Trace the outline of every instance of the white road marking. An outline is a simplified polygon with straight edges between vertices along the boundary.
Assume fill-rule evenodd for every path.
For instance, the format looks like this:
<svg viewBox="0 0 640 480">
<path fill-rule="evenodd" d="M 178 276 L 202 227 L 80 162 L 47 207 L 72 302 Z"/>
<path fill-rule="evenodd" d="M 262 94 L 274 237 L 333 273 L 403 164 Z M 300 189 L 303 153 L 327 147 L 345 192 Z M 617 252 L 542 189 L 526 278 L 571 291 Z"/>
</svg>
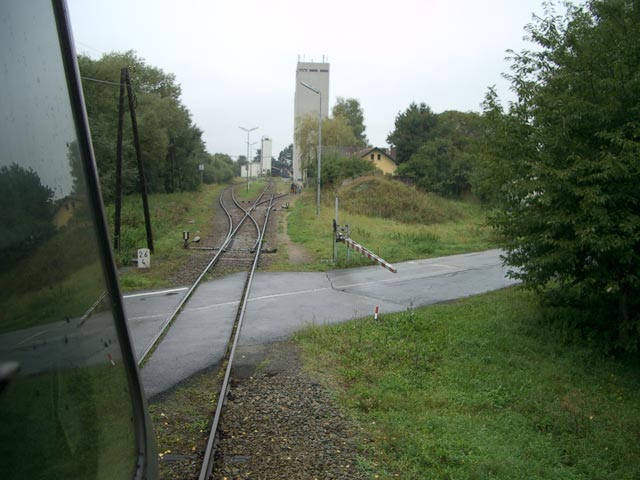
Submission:
<svg viewBox="0 0 640 480">
<path fill-rule="evenodd" d="M 275 298 L 294 295 L 311 293 L 320 291 L 331 290 L 331 287 L 324 287 L 318 288 L 308 290 L 289 292 L 276 294 L 266 295 L 258 297 L 253 297 L 248 300 L 250 301 L 256 301 L 266 299 Z"/>
<path fill-rule="evenodd" d="M 17 343 L 14 347 L 14 349 L 18 348 L 19 347 L 33 339 L 46 333 L 53 329 L 49 328 L 38 332 L 28 337 Z"/>
<path fill-rule="evenodd" d="M 182 287 L 178 288 L 171 289 L 142 293 L 126 295 L 123 295 L 124 300 L 125 299 L 144 296 L 151 296 L 160 295 L 187 290 L 189 288 L 187 287 Z"/>
<path fill-rule="evenodd" d="M 154 315 L 141 316 L 133 317 L 127 317 L 127 320 L 141 320 L 145 319 L 160 318 L 168 316 L 165 314 L 156 314 Z"/>
</svg>

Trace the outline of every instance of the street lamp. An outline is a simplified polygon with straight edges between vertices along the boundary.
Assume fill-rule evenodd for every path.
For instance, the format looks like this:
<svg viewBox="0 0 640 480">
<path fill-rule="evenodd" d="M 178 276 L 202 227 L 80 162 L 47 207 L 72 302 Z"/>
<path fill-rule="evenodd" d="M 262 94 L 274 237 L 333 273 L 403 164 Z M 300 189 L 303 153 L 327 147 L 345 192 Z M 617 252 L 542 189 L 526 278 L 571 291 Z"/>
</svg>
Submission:
<svg viewBox="0 0 640 480">
<path fill-rule="evenodd" d="M 317 204 L 316 215 L 319 216 L 320 208 L 320 192 L 321 182 L 320 178 L 321 170 L 321 150 L 322 128 L 322 118 L 321 114 L 322 104 L 322 96 L 321 91 L 308 84 L 304 82 L 300 82 L 301 85 L 319 95 L 319 129 L 318 138 L 317 161 L 317 198 L 316 202 Z"/>
<path fill-rule="evenodd" d="M 239 127 L 239 128 L 247 133 L 247 167 L 246 165 L 247 171 L 247 193 L 249 190 L 249 172 L 250 162 L 249 158 L 250 154 L 249 150 L 250 148 L 250 132 L 251 132 L 259 128 L 260 127 L 254 127 L 250 129 L 245 128 L 243 127 Z"/>
</svg>

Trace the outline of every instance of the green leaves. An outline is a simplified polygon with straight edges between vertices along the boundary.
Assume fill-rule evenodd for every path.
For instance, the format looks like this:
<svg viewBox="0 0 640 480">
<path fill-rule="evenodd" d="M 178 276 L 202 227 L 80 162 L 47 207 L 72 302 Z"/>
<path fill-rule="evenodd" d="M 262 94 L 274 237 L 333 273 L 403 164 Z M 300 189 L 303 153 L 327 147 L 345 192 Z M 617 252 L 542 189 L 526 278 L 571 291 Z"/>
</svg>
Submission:
<svg viewBox="0 0 640 480">
<path fill-rule="evenodd" d="M 397 150 L 397 156 L 396 160 L 399 165 L 410 160 L 411 156 L 425 143 L 432 138 L 431 131 L 435 127 L 437 119 L 436 116 L 428 106 L 424 103 L 417 104 L 413 101 L 405 112 L 399 113 L 395 121 L 395 130 L 389 134 L 387 138 L 388 143 L 395 146 Z"/>
<path fill-rule="evenodd" d="M 356 145 L 362 147 L 367 146 L 368 140 L 365 133 L 364 116 L 363 111 L 358 100 L 353 98 L 349 98 L 337 97 L 336 101 L 337 101 L 332 110 L 333 117 L 342 117 L 352 130 L 356 141 Z"/>
<path fill-rule="evenodd" d="M 400 165 L 397 174 L 410 179 L 420 188 L 443 196 L 454 197 L 470 191 L 474 167 L 478 159 L 478 148 L 483 130 L 483 121 L 479 114 L 470 112 L 446 111 L 439 114 L 434 114 L 424 102 L 419 105 L 412 103 L 406 111 L 399 114 L 396 119 L 394 131 L 386 139 L 397 147 L 397 161 Z"/>
<path fill-rule="evenodd" d="M 637 349 L 640 339 L 640 289 L 636 274 L 640 269 L 640 156 L 640 138 L 638 124 L 640 109 L 640 5 L 619 0 L 592 1 L 581 7 L 569 6 L 565 18 L 558 17 L 550 7 L 544 18 L 537 18 L 526 28 L 538 48 L 512 55 L 512 88 L 519 98 L 505 113 L 494 92 L 490 91 L 485 102 L 487 133 L 480 184 L 494 197 L 499 207 L 490 221 L 503 235 L 507 261 L 513 268 L 513 276 L 522 279 L 528 286 L 543 291 L 562 286 L 579 293 L 582 309 L 609 305 L 618 315 L 606 315 L 599 319 L 600 324 L 609 328 L 624 325 L 624 348 Z"/>
<path fill-rule="evenodd" d="M 191 115 L 180 99 L 180 86 L 176 83 L 174 75 L 147 64 L 131 50 L 123 53 L 115 52 L 103 55 L 98 61 L 85 56 L 79 56 L 78 60 L 83 82 L 83 89 L 104 201 L 110 201 L 114 196 L 116 147 L 120 69 L 129 67 L 136 101 L 136 110 L 148 193 L 172 192 L 197 189 L 201 181 L 197 167 L 208 155 L 201 137 L 202 133 L 192 122 Z M 135 193 L 138 189 L 137 173 L 129 115 L 125 113 L 123 136 L 123 193 Z"/>
</svg>

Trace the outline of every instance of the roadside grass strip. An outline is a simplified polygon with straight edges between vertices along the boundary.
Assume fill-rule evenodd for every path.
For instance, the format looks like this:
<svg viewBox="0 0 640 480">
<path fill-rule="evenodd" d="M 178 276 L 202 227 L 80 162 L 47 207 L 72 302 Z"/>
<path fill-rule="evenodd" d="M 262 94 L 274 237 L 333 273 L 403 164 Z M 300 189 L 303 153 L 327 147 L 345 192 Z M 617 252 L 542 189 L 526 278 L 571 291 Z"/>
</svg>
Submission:
<svg viewBox="0 0 640 480">
<path fill-rule="evenodd" d="M 326 327 L 310 327 L 298 335 L 308 368 L 320 375 L 364 429 L 362 464 L 377 478 L 430 479 L 640 479 L 640 370 L 637 359 L 618 359 L 606 356 L 596 347 L 564 342 L 545 321 L 533 295 L 514 287 L 454 302 L 388 315 L 381 314 L 377 322 L 372 317 Z"/>
</svg>

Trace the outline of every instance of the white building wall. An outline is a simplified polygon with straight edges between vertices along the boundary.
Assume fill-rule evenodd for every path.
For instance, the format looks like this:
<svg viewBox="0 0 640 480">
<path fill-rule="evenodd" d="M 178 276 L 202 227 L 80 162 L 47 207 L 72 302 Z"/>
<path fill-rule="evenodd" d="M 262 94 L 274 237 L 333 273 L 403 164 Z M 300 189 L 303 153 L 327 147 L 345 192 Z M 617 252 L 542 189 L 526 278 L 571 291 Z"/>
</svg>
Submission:
<svg viewBox="0 0 640 480">
<path fill-rule="evenodd" d="M 305 115 L 312 114 L 317 117 L 318 115 L 318 108 L 321 107 L 321 114 L 323 119 L 328 117 L 329 99 L 329 93 L 330 67 L 329 63 L 302 62 L 298 62 L 296 72 L 296 82 L 294 104 L 294 136 L 297 125 L 297 119 Z M 299 150 L 294 138 L 293 161 L 293 172 L 295 181 L 301 181 L 303 178 L 303 172 Z M 303 86 L 301 82 L 308 84 L 321 92 L 322 100 L 322 104 L 320 105 L 319 95 Z"/>
<path fill-rule="evenodd" d="M 249 164 L 249 177 L 254 178 L 259 176 L 261 172 L 261 166 L 260 162 L 253 162 Z M 241 177 L 246 179 L 247 175 L 247 165 L 243 165 L 241 168 Z"/>
<path fill-rule="evenodd" d="M 272 157 L 272 140 L 267 137 L 262 137 L 261 148 L 261 173 L 264 175 L 270 175 L 272 165 L 271 161 Z"/>
</svg>

